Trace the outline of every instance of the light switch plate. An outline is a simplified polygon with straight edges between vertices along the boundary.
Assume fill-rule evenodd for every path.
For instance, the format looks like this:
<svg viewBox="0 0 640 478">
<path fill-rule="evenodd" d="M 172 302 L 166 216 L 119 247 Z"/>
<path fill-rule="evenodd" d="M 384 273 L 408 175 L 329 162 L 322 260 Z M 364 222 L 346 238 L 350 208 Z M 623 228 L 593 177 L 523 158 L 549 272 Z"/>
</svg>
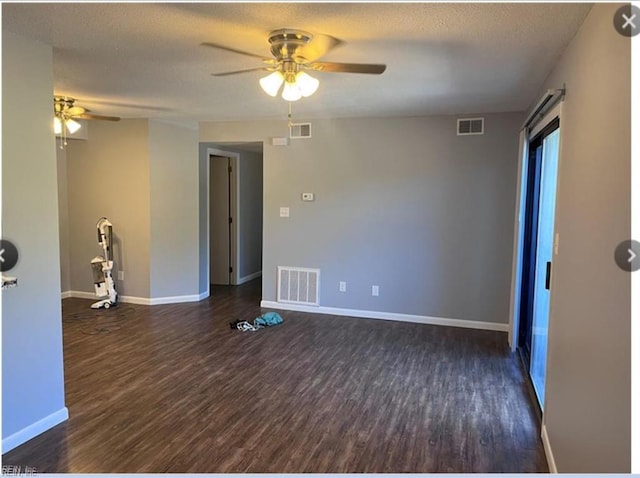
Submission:
<svg viewBox="0 0 640 478">
<path fill-rule="evenodd" d="M 289 207 L 280 207 L 280 217 L 290 217 L 290 211 Z"/>
<path fill-rule="evenodd" d="M 272 140 L 272 145 L 275 146 L 287 146 L 288 144 L 288 138 L 286 137 L 273 137 Z"/>
</svg>

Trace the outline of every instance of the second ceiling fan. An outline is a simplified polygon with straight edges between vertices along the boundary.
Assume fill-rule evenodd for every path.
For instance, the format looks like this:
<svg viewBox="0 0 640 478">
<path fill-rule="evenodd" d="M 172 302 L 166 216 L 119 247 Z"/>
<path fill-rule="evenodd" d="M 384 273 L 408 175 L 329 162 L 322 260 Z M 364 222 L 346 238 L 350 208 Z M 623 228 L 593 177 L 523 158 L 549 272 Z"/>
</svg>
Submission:
<svg viewBox="0 0 640 478">
<path fill-rule="evenodd" d="M 266 71 L 271 73 L 260 80 L 260 85 L 266 93 L 275 97 L 283 84 L 282 97 L 288 101 L 295 101 L 303 97 L 309 96 L 317 90 L 319 81 L 309 75 L 306 71 L 371 74 L 380 75 L 386 70 L 385 64 L 339 63 L 318 61 L 323 55 L 344 42 L 328 35 L 318 34 L 314 35 L 301 30 L 286 28 L 273 31 L 269 34 L 268 40 L 273 58 L 269 58 L 232 47 L 205 41 L 202 45 L 261 59 L 263 63 L 261 67 L 217 73 L 212 74 L 219 77 L 258 71 Z"/>
<path fill-rule="evenodd" d="M 73 134 L 81 128 L 81 124 L 74 120 L 79 119 L 97 120 L 116 121 L 120 121 L 119 117 L 91 114 L 89 110 L 75 104 L 76 99 L 66 96 L 54 95 L 54 132 L 56 136 L 60 136 L 61 143 L 60 147 L 62 150 L 67 143 L 67 133 Z"/>
</svg>

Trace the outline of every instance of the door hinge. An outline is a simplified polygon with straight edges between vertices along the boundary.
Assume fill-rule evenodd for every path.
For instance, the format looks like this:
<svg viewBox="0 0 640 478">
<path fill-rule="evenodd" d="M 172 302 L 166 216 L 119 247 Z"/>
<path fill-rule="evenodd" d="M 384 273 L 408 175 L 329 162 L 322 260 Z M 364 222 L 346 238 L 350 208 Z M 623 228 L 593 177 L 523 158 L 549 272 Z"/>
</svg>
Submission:
<svg viewBox="0 0 640 478">
<path fill-rule="evenodd" d="M 232 224 L 232 217 L 229 217 L 229 224 Z"/>
<path fill-rule="evenodd" d="M 232 171 L 232 166 L 229 166 L 228 168 L 228 172 L 231 173 Z"/>
<path fill-rule="evenodd" d="M 229 272 L 230 274 L 233 273 L 233 267 L 229 267 Z"/>
</svg>

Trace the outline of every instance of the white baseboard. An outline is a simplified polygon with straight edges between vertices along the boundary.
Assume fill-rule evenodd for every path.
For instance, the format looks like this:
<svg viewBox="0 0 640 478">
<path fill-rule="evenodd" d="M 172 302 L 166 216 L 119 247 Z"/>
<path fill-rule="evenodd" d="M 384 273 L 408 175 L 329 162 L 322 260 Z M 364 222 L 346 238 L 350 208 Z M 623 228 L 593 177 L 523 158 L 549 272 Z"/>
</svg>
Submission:
<svg viewBox="0 0 640 478">
<path fill-rule="evenodd" d="M 397 321 L 436 325 L 468 328 L 497 331 L 508 331 L 508 324 L 485 322 L 457 319 L 424 316 L 385 312 L 360 310 L 318 306 L 320 307 L 283 303 L 263 300 L 260 307 L 275 309 L 296 311 L 332 315 L 376 319 Z"/>
<path fill-rule="evenodd" d="M 558 472 L 552 450 L 547 431 L 546 427 L 543 423 L 541 433 L 541 437 L 550 473 L 558 474 Z"/>
<path fill-rule="evenodd" d="M 199 294 L 179 296 L 174 296 L 150 298 L 118 295 L 118 302 L 142 305 L 155 305 L 179 303 L 196 302 L 201 300 L 209 296 L 209 291 Z M 94 293 L 79 291 L 68 291 L 62 294 L 62 299 L 71 297 L 76 298 L 98 300 Z"/>
<path fill-rule="evenodd" d="M 258 272 L 239 278 L 236 285 L 241 285 L 252 280 L 262 276 L 262 271 L 258 271 Z"/>
<path fill-rule="evenodd" d="M 118 295 L 118 302 L 134 304 L 141 305 L 152 305 L 152 301 L 153 299 L 141 297 L 131 296 Z"/>
<path fill-rule="evenodd" d="M 69 418 L 68 408 L 64 407 L 63 408 L 14 433 L 6 438 L 2 439 L 2 452 L 3 454 L 11 450 L 46 431 L 50 429 Z"/>
<path fill-rule="evenodd" d="M 146 299 L 142 299 L 143 300 L 147 301 L 146 304 L 151 305 L 172 304 L 177 303 L 196 302 L 201 300 L 205 297 L 200 297 L 204 294 L 193 294 L 195 295 L 173 296 L 165 297 L 161 297 Z M 130 300 L 123 300 L 123 302 L 135 303 L 129 299 L 140 299 L 140 298 L 125 297 L 122 298 Z M 208 292 L 206 295 L 208 296 Z"/>
<path fill-rule="evenodd" d="M 95 295 L 94 293 L 85 292 L 81 291 L 67 291 L 63 293 L 62 294 L 62 299 L 69 298 L 76 298 L 91 299 L 98 300 Z"/>
</svg>

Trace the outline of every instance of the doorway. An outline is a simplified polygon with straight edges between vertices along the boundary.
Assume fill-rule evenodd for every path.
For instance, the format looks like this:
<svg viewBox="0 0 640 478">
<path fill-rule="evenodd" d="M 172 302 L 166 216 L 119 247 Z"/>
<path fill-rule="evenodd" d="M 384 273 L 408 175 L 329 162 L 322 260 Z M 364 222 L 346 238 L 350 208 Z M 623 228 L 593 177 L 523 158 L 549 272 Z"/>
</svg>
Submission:
<svg viewBox="0 0 640 478">
<path fill-rule="evenodd" d="M 201 185 L 199 202 L 200 222 L 200 288 L 212 294 L 212 285 L 224 287 L 240 285 L 262 277 L 263 195 L 263 142 L 247 142 L 245 143 L 201 143 L 200 164 Z"/>
<path fill-rule="evenodd" d="M 235 200 L 235 181 L 234 170 L 231 157 L 221 156 L 211 154 L 209 158 L 209 178 L 210 192 L 209 196 L 210 228 L 210 285 L 228 285 L 233 284 L 234 262 L 233 258 L 235 246 L 234 235 L 234 219 L 236 207 Z"/>
<path fill-rule="evenodd" d="M 544 409 L 549 315 L 554 246 L 554 225 L 560 134 L 560 118 L 556 116 L 528 139 L 528 155 L 526 165 L 526 180 L 523 191 L 524 197 L 524 227 L 521 271 L 520 302 L 518 340 L 518 349 L 524 364 L 528 371 L 537 401 L 542 411 Z"/>
</svg>

